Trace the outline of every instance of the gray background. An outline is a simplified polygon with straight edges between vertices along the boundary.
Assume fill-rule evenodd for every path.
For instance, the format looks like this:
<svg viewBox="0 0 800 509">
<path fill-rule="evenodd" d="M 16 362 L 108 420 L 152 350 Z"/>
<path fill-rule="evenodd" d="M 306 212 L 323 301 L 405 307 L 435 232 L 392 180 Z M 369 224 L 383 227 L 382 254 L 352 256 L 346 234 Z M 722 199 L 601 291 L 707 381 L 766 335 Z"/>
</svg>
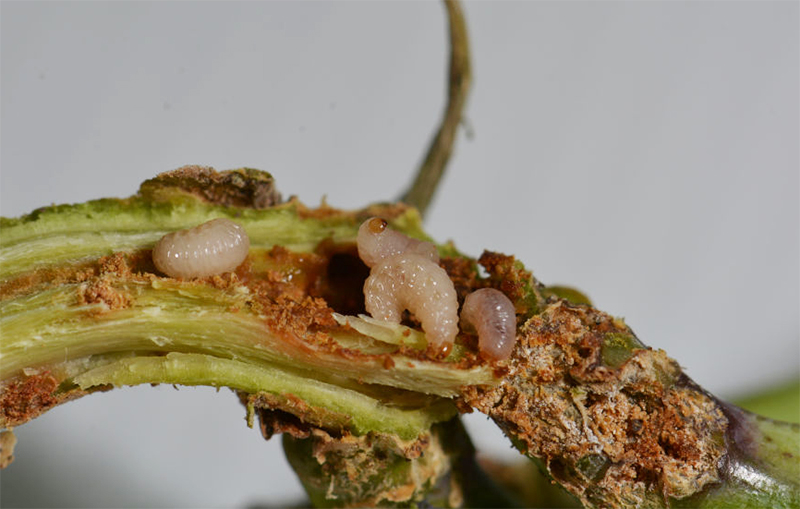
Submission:
<svg viewBox="0 0 800 509">
<path fill-rule="evenodd" d="M 439 240 L 453 239 L 463 251 L 477 255 L 485 248 L 517 255 L 546 283 L 571 283 L 585 290 L 600 308 L 624 318 L 647 344 L 667 350 L 701 384 L 723 397 L 733 397 L 799 376 L 798 267 L 800 256 L 798 129 L 798 2 L 469 2 L 466 7 L 474 54 L 475 85 L 466 115 L 475 137 L 460 136 L 450 170 L 426 223 L 430 233 Z M 443 8 L 436 2 L 127 2 L 2 3 L 2 141 L 0 213 L 13 217 L 43 205 L 133 194 L 143 179 L 194 162 L 222 169 L 246 166 L 272 171 L 285 195 L 295 194 L 313 206 L 326 194 L 329 204 L 347 209 L 395 197 L 409 181 L 443 109 L 447 52 Z M 283 459 L 278 439 L 266 443 L 243 423 L 244 410 L 227 390 L 142 387 L 93 396 L 57 409 L 18 430 L 17 461 L 2 474 L 2 506 L 113 506 L 154 507 L 280 506 L 300 498 L 301 488 Z M 507 458 L 517 455 L 480 415 L 468 419 L 481 449 Z"/>
</svg>

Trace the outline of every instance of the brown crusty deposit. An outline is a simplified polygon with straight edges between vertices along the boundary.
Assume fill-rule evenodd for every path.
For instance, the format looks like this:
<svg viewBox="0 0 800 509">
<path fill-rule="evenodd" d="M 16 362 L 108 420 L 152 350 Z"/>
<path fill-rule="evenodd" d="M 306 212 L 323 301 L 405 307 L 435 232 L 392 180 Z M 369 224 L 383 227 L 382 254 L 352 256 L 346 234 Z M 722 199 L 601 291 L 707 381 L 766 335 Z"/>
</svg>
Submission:
<svg viewBox="0 0 800 509">
<path fill-rule="evenodd" d="M 633 334 L 622 322 L 592 308 L 552 299 L 543 311 L 529 319 L 518 331 L 518 342 L 502 383 L 496 387 L 465 387 L 463 393 L 467 404 L 493 418 L 521 449 L 541 460 L 554 478 L 589 506 L 614 501 L 615 506 L 637 506 L 662 505 L 669 497 L 682 498 L 691 495 L 719 478 L 717 463 L 726 450 L 722 438 L 728 423 L 715 401 L 690 381 L 663 351 L 644 348 L 633 349 L 631 357 L 618 368 L 603 365 L 602 343 L 609 334 Z"/>
</svg>

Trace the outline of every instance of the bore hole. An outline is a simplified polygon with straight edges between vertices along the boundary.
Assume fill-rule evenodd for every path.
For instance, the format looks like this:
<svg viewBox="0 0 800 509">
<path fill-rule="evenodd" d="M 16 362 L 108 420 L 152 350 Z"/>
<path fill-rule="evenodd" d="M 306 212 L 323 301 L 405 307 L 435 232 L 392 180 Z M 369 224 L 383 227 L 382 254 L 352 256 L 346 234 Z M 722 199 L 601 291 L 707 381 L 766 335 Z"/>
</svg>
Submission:
<svg viewBox="0 0 800 509">
<path fill-rule="evenodd" d="M 628 421 L 627 434 L 630 436 L 639 435 L 642 430 L 644 422 L 640 419 L 632 419 Z"/>
<path fill-rule="evenodd" d="M 585 402 L 586 407 L 589 408 L 596 404 L 600 403 L 604 403 L 606 400 L 606 396 L 592 392 L 588 392 Z"/>
<path fill-rule="evenodd" d="M 369 269 L 358 256 L 354 247 L 351 251 L 333 253 L 330 257 L 322 287 L 319 296 L 325 299 L 329 306 L 339 313 L 349 315 L 365 313 L 363 288 L 365 280 L 369 275 Z"/>
</svg>

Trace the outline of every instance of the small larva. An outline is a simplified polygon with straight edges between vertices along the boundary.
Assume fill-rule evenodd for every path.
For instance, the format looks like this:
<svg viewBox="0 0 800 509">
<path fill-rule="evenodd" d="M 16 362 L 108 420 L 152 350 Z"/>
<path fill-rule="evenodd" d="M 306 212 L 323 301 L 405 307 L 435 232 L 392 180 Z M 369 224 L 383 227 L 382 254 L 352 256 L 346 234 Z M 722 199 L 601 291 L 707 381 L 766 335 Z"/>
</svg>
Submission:
<svg viewBox="0 0 800 509">
<path fill-rule="evenodd" d="M 403 253 L 413 253 L 422 255 L 435 263 L 439 261 L 438 252 L 432 243 L 414 239 L 389 228 L 386 221 L 378 217 L 374 217 L 365 221 L 359 228 L 357 239 L 358 252 L 360 257 L 368 267 L 372 267 L 384 258 Z"/>
<path fill-rule="evenodd" d="M 243 262 L 248 253 L 250 244 L 249 237 L 241 226 L 226 218 L 217 218 L 193 228 L 170 233 L 161 238 L 153 249 L 153 260 L 157 269 L 171 277 L 177 277 L 186 279 L 209 276 L 231 271 Z"/>
<path fill-rule="evenodd" d="M 374 266 L 364 285 L 365 305 L 367 312 L 374 318 L 397 323 L 401 321 L 402 311 L 408 309 L 421 321 L 428 343 L 434 347 L 439 355 L 445 355 L 450 351 L 458 331 L 458 302 L 453 283 L 446 272 L 439 266 L 425 256 L 413 253 L 403 253 L 383 259 L 378 265 Z"/>
<path fill-rule="evenodd" d="M 483 357 L 495 360 L 507 359 L 513 350 L 516 334 L 516 318 L 514 305 L 506 295 L 496 289 L 488 288 L 483 288 L 470 293 L 465 299 L 461 313 L 461 321 L 472 325 L 477 331 L 479 340 L 479 349 Z"/>
<path fill-rule="evenodd" d="M 450 351 L 458 331 L 458 303 L 453 283 L 445 271 L 438 264 L 438 254 L 433 244 L 408 237 L 387 227 L 387 222 L 379 218 L 371 218 L 363 223 L 359 230 L 357 241 L 359 256 L 372 270 L 364 285 L 366 311 L 374 318 L 399 323 L 404 309 L 409 309 L 421 322 L 429 344 L 435 347 L 440 355 L 445 355 Z"/>
</svg>

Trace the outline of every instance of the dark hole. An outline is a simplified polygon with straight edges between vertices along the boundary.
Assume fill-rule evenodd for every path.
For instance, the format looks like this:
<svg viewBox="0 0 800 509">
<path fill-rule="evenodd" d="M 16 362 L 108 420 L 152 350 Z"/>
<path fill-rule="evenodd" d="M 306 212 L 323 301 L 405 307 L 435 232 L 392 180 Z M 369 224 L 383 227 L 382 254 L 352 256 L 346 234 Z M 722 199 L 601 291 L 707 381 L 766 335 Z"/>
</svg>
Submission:
<svg viewBox="0 0 800 509">
<path fill-rule="evenodd" d="M 628 423 L 628 435 L 638 435 L 641 431 L 643 427 L 643 421 L 640 419 L 631 419 Z"/>
<path fill-rule="evenodd" d="M 596 404 L 605 402 L 606 398 L 604 395 L 598 394 L 593 392 L 589 392 L 586 396 L 585 404 L 587 408 L 591 407 Z"/>
<path fill-rule="evenodd" d="M 570 481 L 571 476 L 569 474 L 568 468 L 566 464 L 561 460 L 556 458 L 550 461 L 549 466 L 550 472 L 554 479 L 562 483 L 566 483 Z"/>
<path fill-rule="evenodd" d="M 635 470 L 637 471 L 636 480 L 643 483 L 649 487 L 659 484 L 659 474 L 655 470 L 644 467 L 638 466 L 634 466 Z"/>
<path fill-rule="evenodd" d="M 664 452 L 666 454 L 670 456 L 676 456 L 675 452 L 676 453 L 674 445 L 672 442 L 662 437 L 658 439 L 658 443 Z"/>
<path fill-rule="evenodd" d="M 357 255 L 357 252 L 354 247 L 351 251 L 334 253 L 330 257 L 326 273 L 319 296 L 326 300 L 329 306 L 341 314 L 352 315 L 365 313 L 363 288 L 365 280 L 369 275 L 369 269 Z"/>
</svg>

